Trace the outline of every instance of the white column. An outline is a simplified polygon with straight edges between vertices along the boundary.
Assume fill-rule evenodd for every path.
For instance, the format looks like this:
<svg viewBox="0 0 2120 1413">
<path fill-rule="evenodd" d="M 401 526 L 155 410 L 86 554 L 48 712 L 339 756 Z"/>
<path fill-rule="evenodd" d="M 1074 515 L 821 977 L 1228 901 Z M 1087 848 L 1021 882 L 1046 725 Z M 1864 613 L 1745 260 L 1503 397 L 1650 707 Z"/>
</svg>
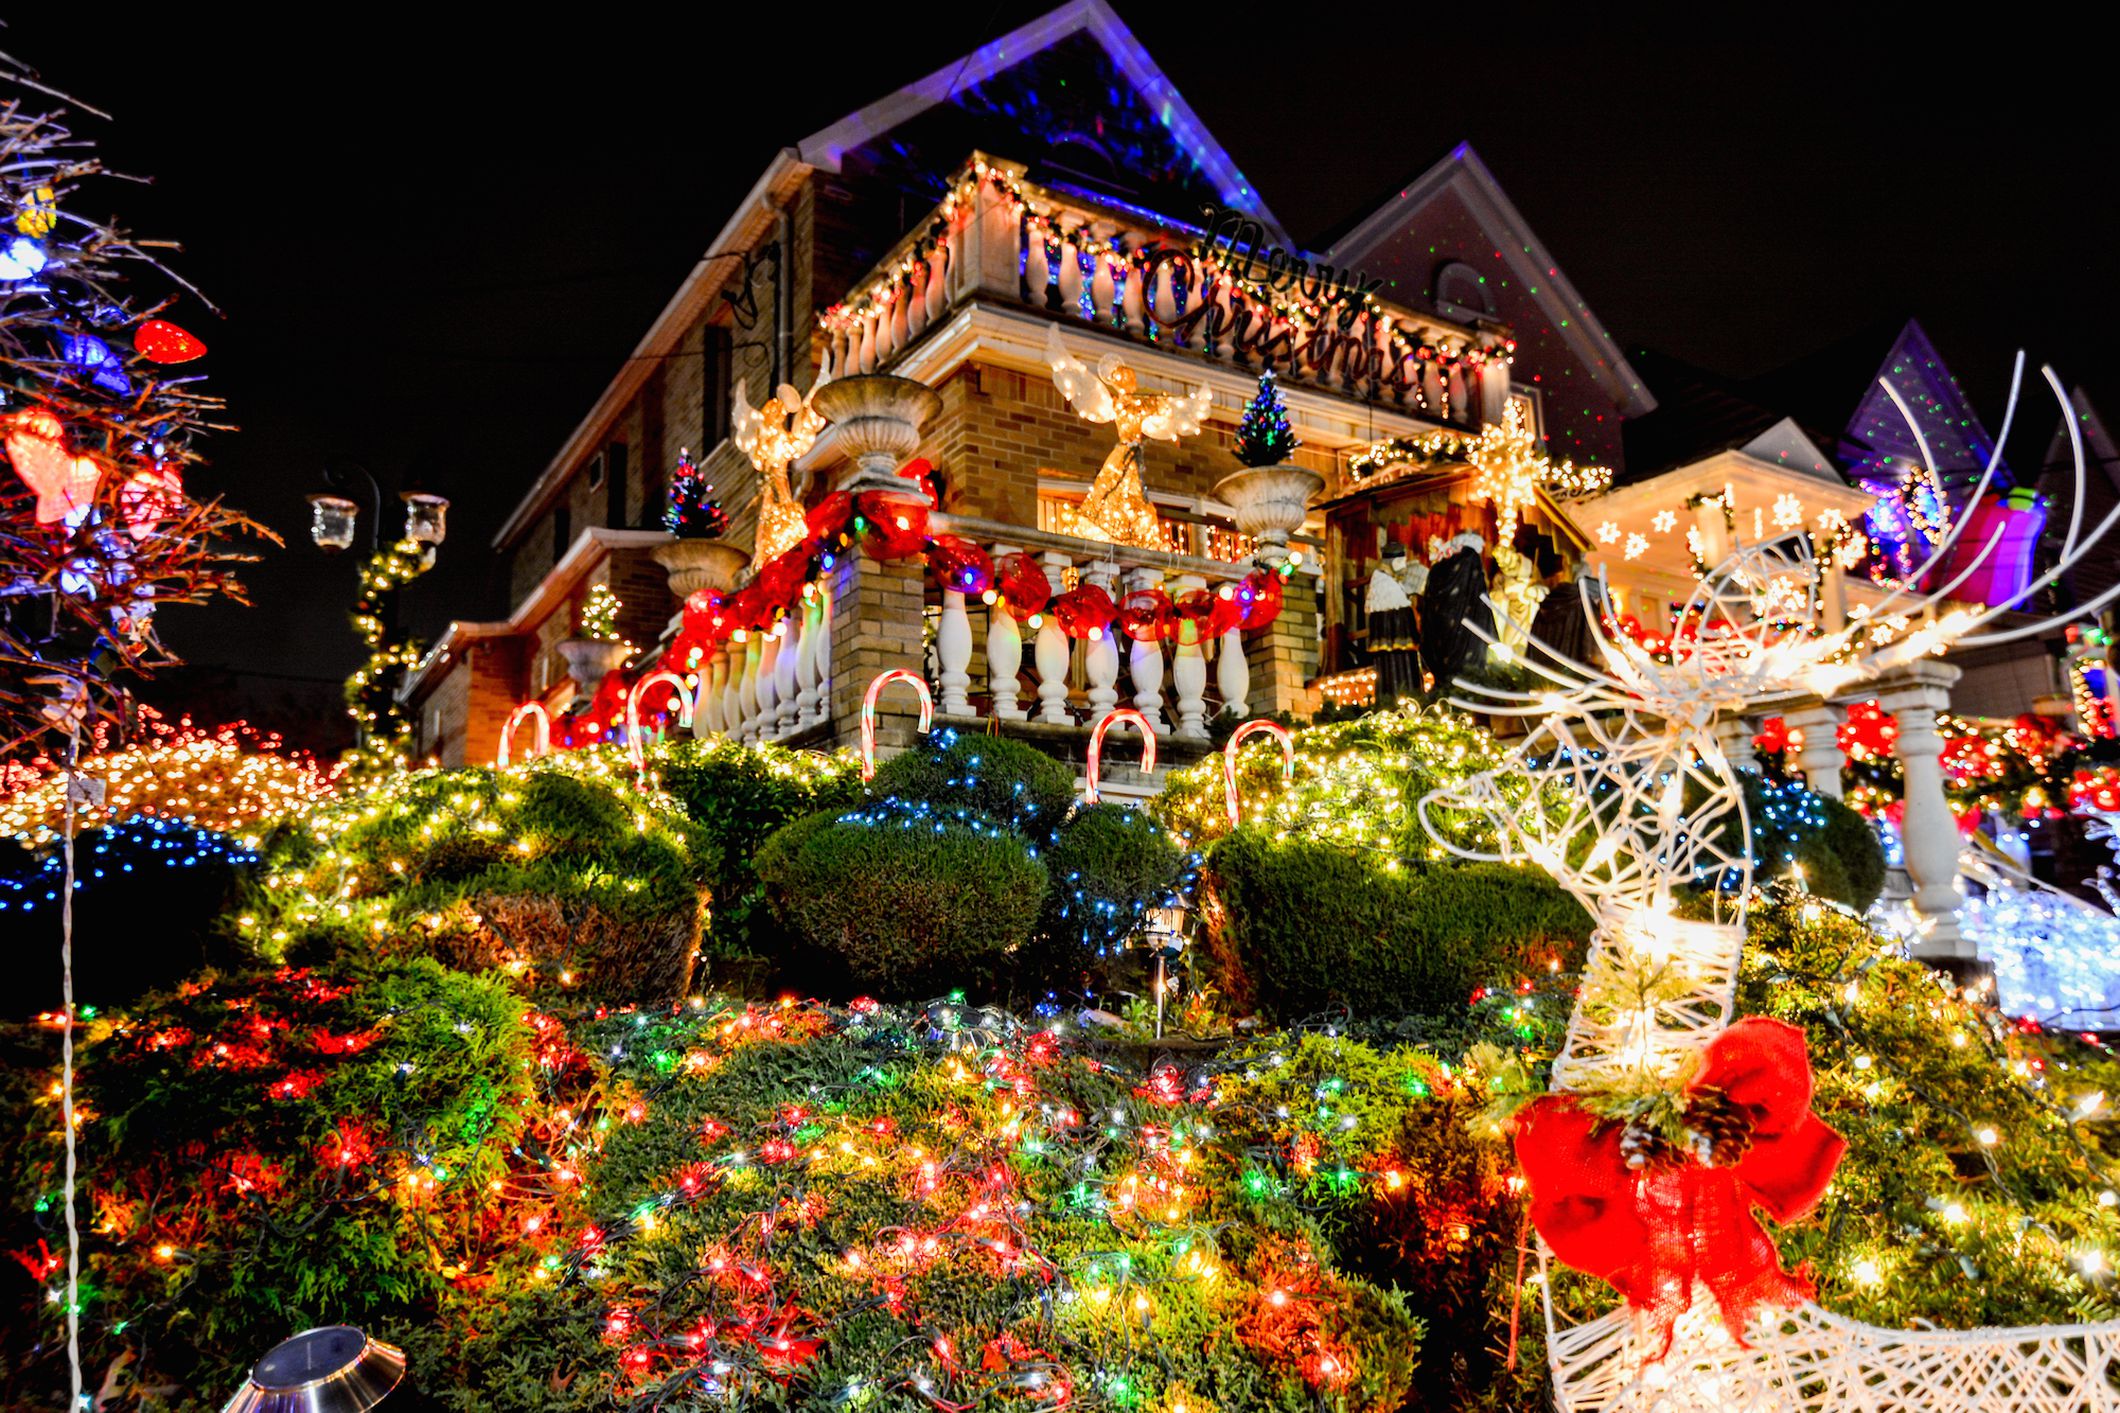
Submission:
<svg viewBox="0 0 2120 1413">
<path fill-rule="evenodd" d="M 1961 840 L 1945 794 L 1940 755 L 1943 743 L 1936 730 L 1937 715 L 1949 708 L 1949 689 L 1963 675 L 1958 667 L 1925 659 L 1897 669 L 1879 681 L 1881 706 L 1897 717 L 1899 729 L 1895 752 L 1902 764 L 1904 779 L 1904 813 L 1901 828 L 1905 868 L 1914 888 L 1913 904 L 1929 930 L 1913 946 L 1913 955 L 1925 960 L 1971 961 L 1978 956 L 1974 945 L 1960 933 L 1957 916 L 1960 900 L 1956 880 Z"/>
<path fill-rule="evenodd" d="M 817 692 L 813 714 L 807 723 L 812 725 L 829 720 L 831 711 L 831 694 L 833 675 L 833 625 L 834 603 L 829 579 L 817 582 L 816 604 L 817 608 L 814 655 Z"/>
<path fill-rule="evenodd" d="M 1248 716 L 1249 664 L 1243 648 L 1241 628 L 1232 628 L 1222 635 L 1219 642 L 1216 671 L 1217 687 L 1224 701 L 1226 710 L 1240 719 Z"/>
<path fill-rule="evenodd" d="M 737 712 L 730 725 L 730 734 L 738 740 L 750 740 L 758 710 L 757 687 L 760 650 L 759 633 L 750 630 L 744 636 L 741 672 L 736 686 Z"/>
<path fill-rule="evenodd" d="M 1837 743 L 1839 713 L 1829 704 L 1816 704 L 1785 713 L 1785 725 L 1792 731 L 1800 732 L 1803 740 L 1798 752 L 1798 763 L 1807 787 L 1814 793 L 1839 799 L 1843 792 L 1841 770 L 1844 759 Z"/>
<path fill-rule="evenodd" d="M 989 623 L 986 645 L 987 667 L 994 714 L 1000 720 L 1023 721 L 1028 714 L 1019 704 L 1019 677 L 1023 654 L 1021 628 L 998 589 L 990 589 L 991 601 L 988 606 Z M 1004 556 L 1017 552 L 1013 546 L 998 544 L 989 547 L 989 554 L 998 563 Z"/>
<path fill-rule="evenodd" d="M 728 660 L 725 650 L 716 649 L 708 660 L 701 665 L 698 709 L 694 718 L 694 735 L 703 738 L 723 733 L 722 699 L 727 680 Z"/>
<path fill-rule="evenodd" d="M 755 635 L 759 641 L 759 657 L 754 691 L 757 705 L 757 714 L 751 725 L 750 739 L 763 741 L 772 740 L 777 716 L 777 670 L 780 642 L 777 629 Z"/>
<path fill-rule="evenodd" d="M 775 674 L 776 713 L 774 722 L 770 724 L 773 738 L 777 739 L 792 734 L 795 729 L 799 711 L 797 700 L 799 661 L 798 637 L 801 626 L 804 605 L 799 599 L 794 611 L 782 620 Z"/>
<path fill-rule="evenodd" d="M 1072 723 L 1067 704 L 1072 647 L 1049 606 L 1038 628 L 1034 648 L 1034 660 L 1038 676 L 1039 718 L 1047 723 L 1064 725 Z M 1072 562 L 1067 555 L 1047 551 L 1041 558 L 1049 579 L 1057 585 Z"/>
<path fill-rule="evenodd" d="M 936 639 L 941 691 L 938 709 L 943 715 L 965 716 L 972 714 L 967 695 L 970 679 L 968 671 L 973 649 L 973 636 L 963 592 L 945 590 Z"/>
<path fill-rule="evenodd" d="M 806 590 L 800 604 L 801 623 L 796 652 L 796 714 L 793 730 L 800 731 L 812 725 L 819 719 L 819 700 L 818 633 L 824 595 L 821 585 L 812 583 Z"/>
<path fill-rule="evenodd" d="M 1119 656 L 1114 639 L 1116 626 L 1101 632 L 1085 644 L 1085 672 L 1088 680 L 1089 724 L 1093 726 L 1118 705 L 1116 686 L 1119 668 Z M 1083 571 L 1083 582 L 1098 585 L 1111 594 L 1116 587 L 1119 565 L 1106 561 L 1094 561 Z"/>
<path fill-rule="evenodd" d="M 1206 737 L 1204 696 L 1207 676 L 1203 642 L 1187 643 L 1181 640 L 1177 648 L 1173 672 L 1178 717 L 1176 734 L 1182 737 L 1201 738 Z M 1175 597 L 1206 588 L 1205 580 L 1196 575 L 1184 575 L 1174 581 Z"/>
<path fill-rule="evenodd" d="M 1719 746 L 1732 769 L 1757 772 L 1758 762 L 1753 742 L 1755 730 L 1750 720 L 1741 716 L 1723 716 L 1715 722 L 1714 733 Z"/>
<path fill-rule="evenodd" d="M 1161 690 L 1165 661 L 1161 640 L 1151 640 L 1147 642 L 1131 641 L 1129 648 L 1129 678 L 1134 691 L 1133 704 L 1150 722 L 1152 730 L 1159 734 L 1168 733 L 1169 726 L 1162 714 L 1163 700 Z M 1124 583 L 1128 593 L 1154 589 L 1160 585 L 1162 576 L 1159 570 L 1144 567 L 1128 571 Z"/>
</svg>

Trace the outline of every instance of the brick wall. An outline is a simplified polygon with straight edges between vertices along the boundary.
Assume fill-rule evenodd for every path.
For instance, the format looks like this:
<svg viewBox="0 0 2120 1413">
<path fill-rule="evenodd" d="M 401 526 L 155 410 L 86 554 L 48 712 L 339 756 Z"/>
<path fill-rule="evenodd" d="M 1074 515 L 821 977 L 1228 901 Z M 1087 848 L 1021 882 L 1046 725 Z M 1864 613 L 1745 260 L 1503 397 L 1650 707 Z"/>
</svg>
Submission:
<svg viewBox="0 0 2120 1413">
<path fill-rule="evenodd" d="M 830 576 L 832 595 L 832 657 L 828 716 L 834 740 L 840 744 L 857 744 L 862 697 L 878 673 L 895 667 L 921 672 L 924 564 L 919 558 L 883 564 L 856 553 L 843 559 Z M 917 707 L 910 689 L 889 689 L 878 703 L 878 757 L 887 758 L 911 744 L 917 723 Z"/>
</svg>

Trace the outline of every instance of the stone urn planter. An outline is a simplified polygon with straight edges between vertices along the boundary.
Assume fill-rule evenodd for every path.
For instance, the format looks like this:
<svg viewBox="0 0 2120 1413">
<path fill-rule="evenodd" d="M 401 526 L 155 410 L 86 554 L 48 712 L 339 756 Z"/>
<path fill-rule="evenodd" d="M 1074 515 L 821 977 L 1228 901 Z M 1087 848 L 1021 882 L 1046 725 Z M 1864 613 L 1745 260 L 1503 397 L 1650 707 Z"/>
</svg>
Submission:
<svg viewBox="0 0 2120 1413">
<path fill-rule="evenodd" d="M 625 642 L 588 638 L 570 638 L 560 641 L 555 645 L 567 665 L 569 674 L 576 687 L 575 703 L 580 704 L 590 699 L 606 675 L 621 666 L 634 649 Z"/>
<path fill-rule="evenodd" d="M 733 590 L 737 577 L 750 562 L 750 554 L 722 539 L 677 539 L 654 547 L 650 555 L 664 569 L 674 595 L 682 601 L 704 588 L 726 595 Z"/>
<path fill-rule="evenodd" d="M 1285 549 L 1290 535 L 1302 527 L 1310 499 L 1324 490 L 1325 480 L 1321 475 L 1290 462 L 1262 467 L 1246 467 L 1218 480 L 1213 489 L 1214 497 L 1230 506 L 1237 529 L 1257 543 L 1261 552 Z"/>
<path fill-rule="evenodd" d="M 838 489 L 853 493 L 879 489 L 920 495 L 918 487 L 897 472 L 917 452 L 921 428 L 941 410 L 941 396 L 922 383 L 893 375 L 872 374 L 838 378 L 812 391 L 810 406 L 837 427 L 839 440 L 851 458 L 851 470 L 842 473 Z"/>
</svg>

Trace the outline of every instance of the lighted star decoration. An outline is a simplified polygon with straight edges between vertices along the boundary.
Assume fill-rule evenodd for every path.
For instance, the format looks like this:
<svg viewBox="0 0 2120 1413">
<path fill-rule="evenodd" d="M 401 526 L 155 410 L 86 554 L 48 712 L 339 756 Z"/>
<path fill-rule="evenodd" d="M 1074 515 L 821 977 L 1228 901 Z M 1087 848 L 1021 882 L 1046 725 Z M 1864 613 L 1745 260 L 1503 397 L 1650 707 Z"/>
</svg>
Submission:
<svg viewBox="0 0 2120 1413">
<path fill-rule="evenodd" d="M 1184 395 L 1139 391 L 1135 371 L 1112 353 L 1101 359 L 1094 373 L 1069 352 L 1054 325 L 1049 330 L 1047 360 L 1056 386 L 1079 416 L 1092 423 L 1114 423 L 1119 442 L 1100 469 L 1082 505 L 1067 514 L 1062 528 L 1082 538 L 1143 548 L 1167 548 L 1162 527 L 1142 488 L 1139 449 L 1146 438 L 1174 443 L 1199 431 L 1211 403 L 1211 392 L 1203 385 Z"/>
<path fill-rule="evenodd" d="M 805 535 L 804 511 L 792 492 L 788 467 L 810 450 L 826 422 L 793 386 L 783 383 L 761 409 L 751 409 L 740 382 L 733 393 L 734 442 L 758 470 L 761 489 L 753 561 L 762 565 L 800 543 Z"/>
<path fill-rule="evenodd" d="M 1668 533 L 1675 528 L 1677 517 L 1674 511 L 1667 509 L 1658 512 L 1652 519 L 1652 526 L 1660 534 Z"/>
<path fill-rule="evenodd" d="M 1610 487 L 1611 473 L 1607 468 L 1577 465 L 1548 457 L 1531 425 L 1522 400 L 1510 399 L 1506 405 L 1503 420 L 1469 439 L 1456 432 L 1438 432 L 1415 440 L 1414 448 L 1427 456 L 1461 455 L 1474 471 L 1469 494 L 1492 505 L 1496 518 L 1495 543 L 1509 544 L 1523 513 L 1534 506 L 1540 489 L 1563 500 L 1594 494 Z M 1608 539 L 1602 526 L 1598 534 L 1608 544 L 1619 537 L 1616 526 Z"/>
</svg>

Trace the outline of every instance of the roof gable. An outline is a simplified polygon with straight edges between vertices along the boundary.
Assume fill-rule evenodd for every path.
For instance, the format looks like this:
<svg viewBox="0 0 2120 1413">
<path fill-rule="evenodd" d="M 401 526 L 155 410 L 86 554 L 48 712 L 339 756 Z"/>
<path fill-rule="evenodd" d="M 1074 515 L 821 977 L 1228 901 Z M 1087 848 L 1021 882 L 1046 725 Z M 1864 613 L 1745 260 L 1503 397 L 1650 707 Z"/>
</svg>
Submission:
<svg viewBox="0 0 2120 1413">
<path fill-rule="evenodd" d="M 851 153 L 883 143 L 889 136 L 945 108 L 1006 117 L 1038 151 L 1012 152 L 1006 142 L 968 140 L 960 150 L 929 158 L 947 163 L 960 161 L 974 146 L 1019 159 L 1046 158 L 1064 177 L 1071 147 L 1086 152 L 1091 169 L 1098 165 L 1094 150 L 1114 138 L 1123 149 L 1123 165 L 1168 170 L 1198 196 L 1252 214 L 1285 241 L 1282 226 L 1231 158 L 1105 0 L 1073 0 L 804 138 L 796 149 L 803 162 L 836 173 Z M 1096 74 L 1088 91 L 1067 92 L 1059 82 L 1043 92 L 1027 81 L 1038 60 L 1088 45 L 1098 50 L 1110 74 Z M 1159 214 L 1192 218 L 1196 210 L 1171 210 Z"/>
<path fill-rule="evenodd" d="M 1996 450 L 1995 443 L 1918 320 L 1909 320 L 1896 336 L 1841 435 L 1839 452 L 1852 477 L 1896 481 L 1921 462 L 1924 445 L 1947 490 L 1976 482 Z M 1889 382 L 1912 414 L 1913 426 L 1881 383 Z M 2005 465 L 1997 470 L 1998 484 L 2011 484 Z"/>
<path fill-rule="evenodd" d="M 1621 417 L 1643 416 L 1657 404 L 1616 344 L 1468 142 L 1462 143 L 1337 240 L 1323 258 L 1338 266 L 1353 266 L 1385 279 L 1396 300 L 1414 306 L 1438 303 L 1437 274 L 1448 265 L 1463 262 L 1484 283 L 1494 271 L 1537 317 L 1508 319 L 1519 345 L 1519 361 L 1579 368 Z M 1542 385 L 1549 399 L 1559 390 L 1549 383 Z"/>
</svg>

